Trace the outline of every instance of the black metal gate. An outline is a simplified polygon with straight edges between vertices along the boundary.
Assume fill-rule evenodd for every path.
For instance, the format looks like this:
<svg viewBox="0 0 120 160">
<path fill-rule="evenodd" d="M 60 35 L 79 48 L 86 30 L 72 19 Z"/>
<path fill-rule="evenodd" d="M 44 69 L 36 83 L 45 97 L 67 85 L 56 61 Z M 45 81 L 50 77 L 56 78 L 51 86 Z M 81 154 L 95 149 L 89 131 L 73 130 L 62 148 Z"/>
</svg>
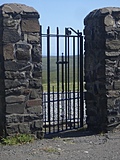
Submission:
<svg viewBox="0 0 120 160">
<path fill-rule="evenodd" d="M 83 127 L 84 115 L 84 106 L 83 85 L 83 38 L 82 33 L 71 28 L 65 28 L 65 34 L 59 34 L 59 30 L 58 26 L 57 29 L 56 34 L 51 34 L 50 31 L 50 27 L 48 27 L 46 35 L 42 33 L 42 25 L 40 30 L 41 32 L 41 39 L 42 49 L 46 48 L 46 57 L 44 57 L 44 52 L 43 55 L 43 91 L 43 112 L 44 126 L 45 134 L 53 133 Z"/>
</svg>

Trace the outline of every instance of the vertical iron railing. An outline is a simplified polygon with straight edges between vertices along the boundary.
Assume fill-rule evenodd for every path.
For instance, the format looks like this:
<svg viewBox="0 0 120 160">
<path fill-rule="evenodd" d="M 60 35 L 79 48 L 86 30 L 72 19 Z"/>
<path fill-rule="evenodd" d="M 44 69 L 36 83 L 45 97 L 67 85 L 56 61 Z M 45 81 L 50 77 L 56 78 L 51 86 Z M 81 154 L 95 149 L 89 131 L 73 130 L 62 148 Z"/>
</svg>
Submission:
<svg viewBox="0 0 120 160">
<path fill-rule="evenodd" d="M 84 107 L 83 92 L 83 37 L 84 36 L 80 35 L 80 126 L 83 127 L 84 112 Z"/>
<path fill-rule="evenodd" d="M 77 97 L 78 97 L 77 101 L 78 105 L 78 116 L 77 114 L 78 118 L 77 116 L 78 120 L 78 127 L 80 127 L 79 121 L 80 115 L 80 111 L 79 113 L 80 108 L 79 105 L 80 104 L 79 101 L 80 92 L 79 94 L 80 87 L 79 82 L 80 84 L 80 38 L 78 35 L 77 40 L 77 89 L 78 93 Z M 77 30 L 77 34 L 79 34 L 79 30 Z"/>
<path fill-rule="evenodd" d="M 47 52 L 47 93 L 43 93 L 43 106 L 45 133 L 51 133 L 63 131 L 65 130 L 83 127 L 84 112 L 83 81 L 83 38 L 82 33 L 71 28 L 65 28 L 65 35 L 60 35 L 59 33 L 59 29 L 57 26 L 57 30 L 56 34 L 51 34 L 50 31 L 50 27 L 48 27 L 47 32 L 47 34 L 44 34 L 40 33 L 41 35 L 42 36 L 47 38 L 47 44 L 46 42 Z M 51 41 L 52 36 L 56 42 L 56 75 L 57 80 L 56 81 L 57 87 L 56 89 L 53 85 L 51 88 L 51 80 L 52 74 L 50 73 L 51 71 L 51 52 L 50 54 L 52 39 Z M 60 47 L 61 38 L 64 38 L 63 46 L 64 50 L 61 54 L 60 52 L 61 48 Z M 41 27 L 41 31 L 42 33 L 42 29 Z M 73 32 L 74 34 L 71 33 Z"/>
<path fill-rule="evenodd" d="M 60 115 L 59 108 L 59 62 L 58 64 L 59 60 L 59 29 L 57 26 L 57 63 L 56 61 L 57 65 L 57 101 L 58 99 L 57 104 L 57 118 L 58 128 L 57 129 L 59 133 L 59 113 Z"/>
<path fill-rule="evenodd" d="M 49 134 L 50 132 L 50 128 L 51 130 L 50 124 L 51 126 L 50 121 L 51 123 L 50 116 L 50 27 L 48 27 L 47 32 L 47 91 L 48 105 L 48 115 L 49 129 Z"/>
<path fill-rule="evenodd" d="M 68 68 L 68 63 L 65 63 L 65 94 L 66 104 L 65 102 L 66 106 L 65 104 L 66 115 L 64 116 L 68 117 L 69 120 L 68 113 L 69 115 L 68 110 L 68 100 L 67 99 L 69 95 L 68 96 L 67 90 L 68 92 L 67 87 L 68 89 L 67 83 L 68 77 L 68 73 L 67 66 Z M 65 61 L 67 62 L 68 61 L 67 54 L 67 30 L 65 27 Z M 67 128 L 67 117 L 66 119 L 66 130 Z"/>
</svg>

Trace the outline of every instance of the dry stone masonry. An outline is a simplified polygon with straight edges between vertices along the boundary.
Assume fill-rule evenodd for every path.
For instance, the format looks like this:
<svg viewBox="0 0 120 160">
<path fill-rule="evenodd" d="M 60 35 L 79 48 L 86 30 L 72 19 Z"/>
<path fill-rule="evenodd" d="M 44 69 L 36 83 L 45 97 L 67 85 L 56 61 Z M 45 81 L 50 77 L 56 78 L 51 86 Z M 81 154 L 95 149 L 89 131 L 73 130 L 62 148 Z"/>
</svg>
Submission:
<svg viewBox="0 0 120 160">
<path fill-rule="evenodd" d="M 41 80 L 42 76 L 42 61 L 40 29 L 38 12 L 34 9 L 25 5 L 19 4 L 11 3 L 0 6 L 0 136 L 9 136 L 20 133 L 28 133 L 36 135 L 38 138 L 42 138 L 43 134 L 43 124 L 42 101 L 42 84 Z M 86 108 L 88 129 L 98 131 L 106 131 L 107 127 L 116 125 L 120 123 L 120 8 L 114 8 L 111 7 L 94 10 L 84 20 L 85 27 L 84 31 L 85 35 L 85 77 L 87 94 L 86 92 Z"/>
<path fill-rule="evenodd" d="M 108 126 L 112 126 L 116 125 L 120 123 L 120 8 L 114 8 L 110 7 L 108 8 L 104 8 L 95 10 L 88 14 L 84 21 L 85 27 L 84 31 L 85 35 L 85 77 L 87 93 L 86 96 L 87 116 L 87 120 L 88 128 L 94 130 L 98 131 L 105 130 Z"/>
<path fill-rule="evenodd" d="M 41 62 L 42 60 L 40 40 L 40 27 L 38 19 L 39 19 L 39 15 L 37 11 L 31 7 L 26 6 L 21 4 L 14 4 L 5 4 L 0 7 L 0 135 L 7 134 L 5 135 L 10 135 L 18 133 L 26 133 L 35 134 L 39 138 L 41 138 L 43 134 L 42 127 L 43 123 L 42 118 L 42 86 L 41 82 L 42 72 Z"/>
</svg>

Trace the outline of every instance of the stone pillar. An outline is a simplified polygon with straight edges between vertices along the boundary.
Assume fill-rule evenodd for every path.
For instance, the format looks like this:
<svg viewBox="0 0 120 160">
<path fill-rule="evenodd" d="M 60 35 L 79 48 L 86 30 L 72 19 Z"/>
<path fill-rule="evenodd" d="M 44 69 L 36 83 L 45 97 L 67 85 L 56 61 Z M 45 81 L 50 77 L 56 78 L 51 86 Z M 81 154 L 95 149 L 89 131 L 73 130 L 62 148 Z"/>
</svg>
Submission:
<svg viewBox="0 0 120 160">
<path fill-rule="evenodd" d="M 103 9 L 98 9 L 93 11 L 89 14 L 87 16 L 84 21 L 85 27 L 84 31 L 85 37 L 85 74 L 86 88 L 87 92 L 86 95 L 87 119 L 88 129 L 96 131 L 106 131 L 107 127 L 116 125 L 120 123 L 120 8 L 101 8 Z"/>
<path fill-rule="evenodd" d="M 40 40 L 40 27 L 38 19 L 39 15 L 37 11 L 31 7 L 26 6 L 21 4 L 9 4 L 5 4 L 0 7 L 0 135 L 11 135 L 19 133 L 27 133 L 34 134 L 41 139 L 42 135 L 42 129 L 43 125 L 42 114 L 42 86 L 41 81 L 42 73 L 41 64 L 42 60 Z"/>
</svg>

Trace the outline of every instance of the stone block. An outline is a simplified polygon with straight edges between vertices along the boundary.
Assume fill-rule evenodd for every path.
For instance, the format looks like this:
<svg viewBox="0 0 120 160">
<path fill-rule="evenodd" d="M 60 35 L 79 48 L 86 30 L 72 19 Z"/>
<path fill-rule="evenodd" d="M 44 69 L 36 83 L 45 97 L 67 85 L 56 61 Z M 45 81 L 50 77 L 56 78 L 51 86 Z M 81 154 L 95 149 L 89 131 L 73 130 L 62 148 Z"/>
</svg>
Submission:
<svg viewBox="0 0 120 160">
<path fill-rule="evenodd" d="M 113 40 L 109 41 L 106 41 L 106 49 L 109 51 L 118 51 L 120 48 L 120 41 L 118 40 Z"/>
<path fill-rule="evenodd" d="M 8 79 L 25 79 L 25 72 L 20 72 L 16 71 L 18 72 L 5 71 L 5 78 Z"/>
<path fill-rule="evenodd" d="M 30 59 L 30 51 L 20 50 L 18 49 L 15 54 L 16 54 L 16 59 L 19 60 L 24 60 L 29 61 Z"/>
<path fill-rule="evenodd" d="M 40 120 L 35 120 L 34 123 L 35 128 L 39 128 L 37 129 L 42 128 L 43 124 L 44 123 Z"/>
<path fill-rule="evenodd" d="M 32 74 L 33 78 L 41 78 L 42 76 L 42 72 L 38 71 L 33 71 Z"/>
<path fill-rule="evenodd" d="M 33 7 L 30 7 L 23 4 L 11 3 L 7 4 L 4 4 L 2 7 L 2 13 L 7 13 L 8 14 L 12 13 L 14 16 L 14 14 L 17 15 L 15 14 L 20 15 L 25 15 L 23 14 L 28 15 L 29 18 L 29 14 L 32 15 L 32 14 L 36 17 L 37 15 L 37 18 L 39 14 L 38 13 Z"/>
<path fill-rule="evenodd" d="M 14 58 L 14 54 L 13 49 L 14 51 L 13 44 L 7 44 L 3 46 L 3 50 L 4 60 L 13 60 Z"/>
<path fill-rule="evenodd" d="M 29 123 L 23 123 L 19 124 L 19 132 L 23 134 L 29 134 L 31 132 L 30 129 Z"/>
<path fill-rule="evenodd" d="M 44 132 L 42 131 L 36 131 L 35 133 L 37 138 L 40 139 L 42 139 L 44 136 Z"/>
<path fill-rule="evenodd" d="M 20 123 L 24 122 L 24 117 L 22 113 L 22 115 L 20 114 L 9 114 L 11 115 L 6 115 L 6 123 L 7 125 L 11 123 Z M 19 108 L 19 107 L 18 106 L 18 108 Z M 21 108 L 21 107 L 20 106 L 20 108 Z"/>
<path fill-rule="evenodd" d="M 27 19 L 29 20 L 23 19 L 21 25 L 22 32 L 30 32 L 31 34 L 31 32 L 35 33 L 38 32 L 39 34 L 40 30 L 40 26 L 38 22 L 38 19 Z M 32 26 L 32 27 L 31 28 L 31 26 Z"/>
<path fill-rule="evenodd" d="M 32 61 L 34 62 L 38 62 L 38 63 L 42 61 L 41 49 L 40 46 L 34 45 L 32 51 Z"/>
<path fill-rule="evenodd" d="M 10 95 L 12 96 L 7 96 L 5 99 L 6 103 L 20 103 L 25 102 L 25 100 L 26 96 L 22 95 L 18 96 L 14 96 Z"/>
<path fill-rule="evenodd" d="M 108 57 L 115 57 L 120 55 L 120 52 L 113 52 L 111 51 L 107 52 L 106 50 L 105 55 Z"/>
<path fill-rule="evenodd" d="M 41 79 L 37 79 L 39 80 L 30 80 L 29 82 L 29 86 L 32 88 L 38 89 L 38 88 L 42 87 L 41 83 Z"/>
<path fill-rule="evenodd" d="M 12 104 L 6 104 L 6 113 L 9 114 L 15 114 L 15 113 L 19 114 L 23 114 L 24 112 L 25 104 L 23 103 L 14 103 Z"/>
<path fill-rule="evenodd" d="M 3 42 L 6 43 L 14 43 L 18 42 L 21 38 L 21 36 L 17 30 L 16 29 L 12 29 L 4 28 L 3 35 Z"/>
<path fill-rule="evenodd" d="M 24 114 L 24 122 L 30 122 L 36 120 L 42 120 L 43 119 L 43 115 L 41 114 L 32 114 L 28 113 L 30 114 Z"/>
<path fill-rule="evenodd" d="M 32 100 L 28 100 L 27 103 L 27 107 L 40 106 L 42 101 L 41 99 L 34 99 Z"/>
<path fill-rule="evenodd" d="M 120 90 L 120 80 L 116 81 L 114 83 L 114 89 L 116 90 Z"/>
<path fill-rule="evenodd" d="M 15 53 L 17 61 L 18 60 L 22 60 L 29 61 L 31 58 L 31 46 L 27 44 L 23 43 L 17 43 L 15 46 L 16 49 Z"/>
<path fill-rule="evenodd" d="M 12 88 L 7 88 L 5 91 L 5 96 L 9 96 L 13 95 L 17 96 L 22 95 L 26 95 L 24 96 L 29 97 L 31 91 L 28 87 L 27 89 L 27 85 L 26 87 L 21 85 L 20 87 Z M 9 81 L 11 81 L 10 79 Z"/>
<path fill-rule="evenodd" d="M 33 66 L 34 71 L 37 71 L 42 72 L 42 63 L 34 63 L 34 68 Z"/>
<path fill-rule="evenodd" d="M 18 87 L 28 87 L 29 83 L 29 81 L 27 80 L 16 80 L 18 79 L 13 80 L 5 79 L 5 89 L 10 89 Z"/>
<path fill-rule="evenodd" d="M 26 63 L 19 62 L 11 61 L 5 61 L 4 63 L 4 67 L 6 71 L 15 71 L 24 70 L 22 69 L 26 68 Z"/>
<path fill-rule="evenodd" d="M 26 112 L 30 114 L 41 114 L 42 112 L 42 108 L 39 104 L 39 106 L 28 107 L 26 108 Z"/>
<path fill-rule="evenodd" d="M 104 24 L 107 26 L 114 26 L 115 24 L 115 20 L 111 15 L 107 15 L 104 20 Z"/>
<path fill-rule="evenodd" d="M 27 39 L 30 44 L 39 44 L 40 42 L 40 37 L 38 33 L 30 33 L 32 34 L 28 34 Z"/>
<path fill-rule="evenodd" d="M 116 98 L 120 96 L 120 95 L 119 91 L 112 90 L 108 90 L 106 94 L 107 98 Z"/>
<path fill-rule="evenodd" d="M 20 24 L 21 19 L 19 18 L 20 19 L 15 19 L 8 17 L 10 18 L 4 18 L 3 21 L 3 25 L 4 27 L 8 27 L 17 29 L 17 28 Z"/>
<path fill-rule="evenodd" d="M 30 96 L 30 99 L 35 99 L 39 98 L 38 92 L 37 91 L 33 89 L 34 90 L 31 90 L 30 94 L 29 98 Z"/>
<path fill-rule="evenodd" d="M 13 124 L 6 126 L 6 133 L 7 135 L 11 135 L 19 133 L 18 126 L 18 124 L 11 123 Z"/>
</svg>

